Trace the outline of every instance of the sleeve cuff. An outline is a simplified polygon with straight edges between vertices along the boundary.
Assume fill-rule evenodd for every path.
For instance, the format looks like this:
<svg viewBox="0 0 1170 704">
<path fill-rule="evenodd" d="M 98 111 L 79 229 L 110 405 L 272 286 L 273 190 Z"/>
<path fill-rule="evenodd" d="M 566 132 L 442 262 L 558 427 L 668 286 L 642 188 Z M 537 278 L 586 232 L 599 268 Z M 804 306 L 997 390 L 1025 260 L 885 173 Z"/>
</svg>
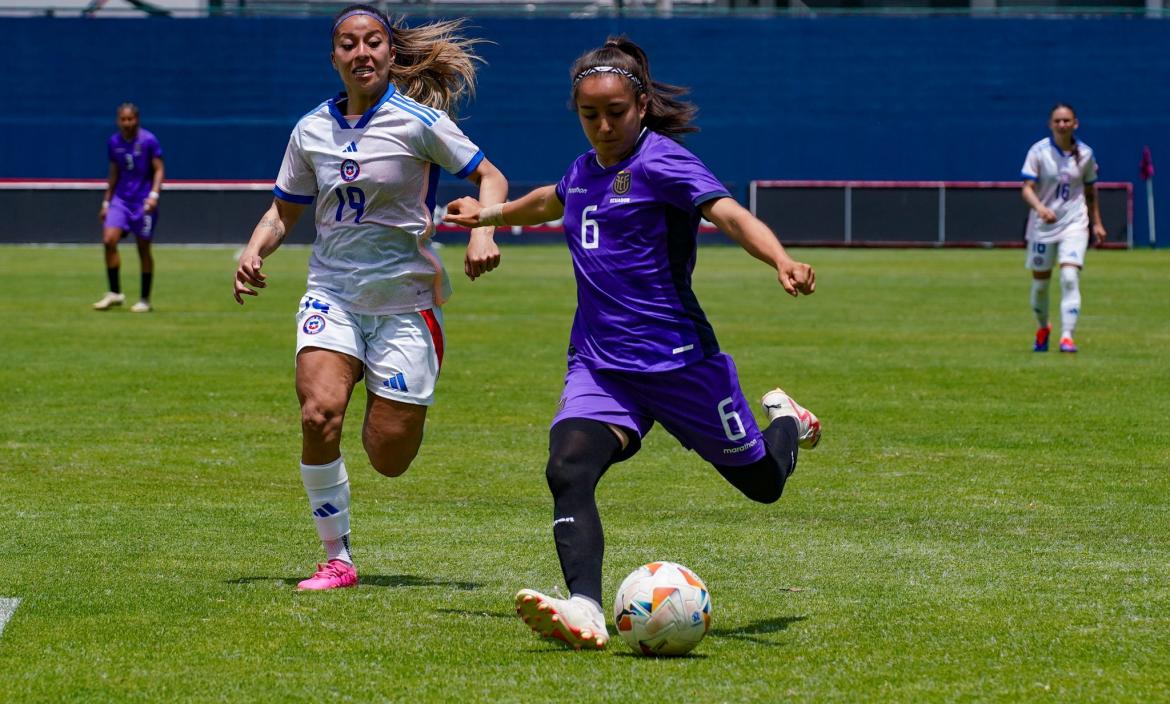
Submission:
<svg viewBox="0 0 1170 704">
<path fill-rule="evenodd" d="M 1026 180 L 1034 180 L 1032 181 L 1038 180 L 1038 175 L 1030 174 L 1026 172 L 1021 172 L 1021 177 Z"/>
<path fill-rule="evenodd" d="M 279 199 L 298 204 L 309 204 L 313 202 L 315 196 L 305 196 L 287 193 L 277 186 L 274 186 L 273 191 L 274 195 Z"/>
<path fill-rule="evenodd" d="M 481 150 L 476 153 L 466 165 L 454 175 L 458 178 L 465 178 L 477 168 L 484 158 L 484 154 Z"/>
<path fill-rule="evenodd" d="M 697 207 L 712 200 L 725 197 L 731 197 L 730 193 L 724 190 L 705 193 L 697 197 L 693 200 L 693 204 Z"/>
</svg>

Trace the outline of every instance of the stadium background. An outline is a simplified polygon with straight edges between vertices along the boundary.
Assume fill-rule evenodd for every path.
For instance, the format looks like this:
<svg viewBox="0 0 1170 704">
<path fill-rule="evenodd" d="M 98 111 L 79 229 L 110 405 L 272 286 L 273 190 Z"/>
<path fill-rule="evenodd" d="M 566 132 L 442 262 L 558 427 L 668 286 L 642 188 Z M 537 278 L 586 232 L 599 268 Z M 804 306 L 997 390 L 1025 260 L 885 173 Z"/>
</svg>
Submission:
<svg viewBox="0 0 1170 704">
<path fill-rule="evenodd" d="M 612 33 L 625 32 L 648 50 L 657 79 L 692 86 L 702 130 L 687 141 L 743 201 L 751 179 L 1016 180 L 1028 145 L 1048 134 L 1045 122 L 1050 105 L 1059 100 L 1074 104 L 1082 121 L 1081 138 L 1096 149 L 1104 180 L 1134 182 L 1134 236 L 1138 245 L 1148 242 L 1144 192 L 1137 170 L 1143 145 L 1150 146 L 1156 158 L 1170 153 L 1165 117 L 1170 111 L 1170 24 L 1162 20 L 1099 16 L 1019 18 L 834 16 L 810 18 L 783 17 L 627 18 L 474 17 L 474 33 L 494 42 L 484 47 L 479 96 L 463 113 L 463 127 L 512 181 L 514 195 L 530 184 L 555 181 L 587 145 L 567 105 L 567 68 L 574 58 Z M 218 17 L 194 19 L 0 17 L 1 90 L 8 100 L 0 136 L 0 179 L 104 178 L 104 141 L 114 130 L 114 107 L 126 100 L 141 105 L 144 126 L 158 134 L 165 148 L 168 179 L 272 180 L 291 127 L 300 116 L 339 89 L 339 82 L 328 61 L 329 17 Z M 53 210 L 52 193 L 26 202 L 24 218 Z M 89 231 L 57 239 L 97 241 Z M 1159 202 L 1169 192 L 1157 179 Z M 446 180 L 440 200 L 456 185 Z M 80 227 L 92 229 L 89 213 Z"/>
</svg>

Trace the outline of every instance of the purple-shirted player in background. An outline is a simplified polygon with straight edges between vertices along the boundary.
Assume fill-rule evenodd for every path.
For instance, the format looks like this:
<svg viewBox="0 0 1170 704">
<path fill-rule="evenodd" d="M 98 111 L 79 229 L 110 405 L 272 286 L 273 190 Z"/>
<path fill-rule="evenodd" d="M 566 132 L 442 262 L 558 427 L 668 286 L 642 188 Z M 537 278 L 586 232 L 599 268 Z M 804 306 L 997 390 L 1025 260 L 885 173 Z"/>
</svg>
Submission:
<svg viewBox="0 0 1170 704">
<path fill-rule="evenodd" d="M 110 163 L 107 188 L 104 195 L 99 215 L 103 225 L 103 240 L 109 291 L 92 306 L 96 310 L 104 311 L 125 303 L 125 295 L 121 292 L 119 242 L 129 233 L 135 234 L 141 266 L 141 299 L 129 309 L 136 314 L 152 310 L 150 300 L 153 272 L 153 259 L 150 247 L 158 215 L 158 205 L 164 174 L 161 145 L 155 135 L 139 126 L 139 108 L 132 103 L 124 103 L 118 107 L 117 116 L 119 131 L 110 137 L 107 144 Z"/>
<path fill-rule="evenodd" d="M 674 140 L 691 130 L 696 107 L 677 98 L 686 90 L 651 80 L 646 54 L 623 35 L 580 57 L 572 68 L 572 100 L 586 136 L 593 147 L 574 162 L 559 184 L 539 188 L 515 201 L 485 208 L 469 197 L 449 204 L 446 220 L 466 227 L 537 224 L 563 218 L 577 283 L 578 306 L 571 333 L 564 391 L 551 430 L 546 478 L 554 498 L 554 539 L 571 598 L 559 600 L 525 588 L 516 595 L 517 612 L 534 631 L 577 647 L 602 649 L 609 640 L 601 605 L 603 535 L 594 489 L 607 468 L 634 455 L 655 421 L 706 460 L 747 497 L 763 503 L 776 502 L 796 464 L 798 447 L 813 448 L 820 438 L 820 421 L 778 388 L 761 399 L 770 424 L 761 432 L 743 395 L 732 358 L 722 352 L 691 288 L 699 221 L 704 216 L 755 257 L 776 268 L 779 284 L 792 296 L 815 291 L 813 268 L 790 258 L 769 228 L 737 203 L 701 161 Z"/>
</svg>

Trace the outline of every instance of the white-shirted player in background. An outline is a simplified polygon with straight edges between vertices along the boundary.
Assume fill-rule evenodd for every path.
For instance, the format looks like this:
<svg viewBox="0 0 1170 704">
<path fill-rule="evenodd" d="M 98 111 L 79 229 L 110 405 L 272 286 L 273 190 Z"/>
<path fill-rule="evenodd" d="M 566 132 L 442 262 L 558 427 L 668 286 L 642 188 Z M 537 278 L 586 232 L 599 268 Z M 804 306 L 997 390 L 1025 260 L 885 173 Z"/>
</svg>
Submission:
<svg viewBox="0 0 1170 704">
<path fill-rule="evenodd" d="M 430 243 L 438 167 L 478 184 L 483 203 L 503 203 L 508 182 L 446 114 L 464 93 L 474 91 L 476 40 L 461 37 L 462 22 L 438 22 L 411 28 L 393 25 L 381 11 L 368 5 L 351 5 L 338 13 L 333 26 L 331 58 L 346 91 L 315 108 L 294 127 L 275 186 L 273 204 L 257 225 L 236 269 L 234 293 L 237 302 L 266 286 L 261 264 L 281 243 L 307 205 L 315 201 L 316 236 L 309 265 L 307 291 L 297 316 L 296 388 L 302 411 L 301 476 L 328 560 L 297 587 L 311 591 L 356 585 L 358 579 L 349 548 L 349 483 L 340 450 L 342 424 L 354 384 L 364 377 L 368 396 L 362 440 L 372 466 L 390 478 L 404 473 L 420 447 L 427 407 L 431 404 L 444 350 L 441 306 L 450 293 L 450 282 Z M 497 267 L 500 258 L 491 227 L 473 229 L 465 258 L 465 273 L 472 279 Z"/>
<path fill-rule="evenodd" d="M 1047 351 L 1051 326 L 1049 322 L 1049 284 L 1054 263 L 1060 266 L 1062 329 L 1059 348 L 1061 352 L 1076 352 L 1077 348 L 1073 338 L 1081 306 L 1079 279 L 1089 241 L 1090 229 L 1096 245 L 1106 239 L 1106 231 L 1102 223 L 1096 186 L 1098 167 L 1092 148 L 1076 139 L 1075 131 L 1079 126 L 1073 107 L 1059 102 L 1050 112 L 1049 126 L 1053 135 L 1031 145 L 1022 169 L 1022 196 L 1032 209 L 1027 225 L 1027 266 L 1032 272 L 1031 302 L 1038 324 L 1034 347 L 1037 352 Z"/>
</svg>

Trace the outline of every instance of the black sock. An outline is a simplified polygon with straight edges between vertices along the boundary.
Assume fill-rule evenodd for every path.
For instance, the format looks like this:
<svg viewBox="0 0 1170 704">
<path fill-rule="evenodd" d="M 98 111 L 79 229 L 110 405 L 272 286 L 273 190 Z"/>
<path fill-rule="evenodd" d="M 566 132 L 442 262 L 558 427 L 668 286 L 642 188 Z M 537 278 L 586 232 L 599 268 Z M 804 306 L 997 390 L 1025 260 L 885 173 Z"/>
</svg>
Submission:
<svg viewBox="0 0 1170 704">
<path fill-rule="evenodd" d="M 107 267 L 107 274 L 109 290 L 114 293 L 121 293 L 120 282 L 119 267 Z"/>
<path fill-rule="evenodd" d="M 151 272 L 141 272 L 141 288 L 142 294 L 141 296 L 142 300 L 149 300 L 151 292 L 153 273 Z"/>
<path fill-rule="evenodd" d="M 750 499 L 763 503 L 773 503 L 781 497 L 786 480 L 795 470 L 798 451 L 798 426 L 794 417 L 782 416 L 771 423 L 763 432 L 767 455 L 752 464 L 735 466 L 729 465 L 714 465 L 723 477 Z"/>
<path fill-rule="evenodd" d="M 546 477 L 554 499 L 553 533 L 561 566 L 570 594 L 581 594 L 601 604 L 601 581 L 604 540 L 602 527 L 595 499 L 595 489 L 599 480 L 621 451 L 620 441 L 603 422 L 580 419 L 566 419 L 556 424 L 550 431 L 550 446 Z"/>
</svg>

